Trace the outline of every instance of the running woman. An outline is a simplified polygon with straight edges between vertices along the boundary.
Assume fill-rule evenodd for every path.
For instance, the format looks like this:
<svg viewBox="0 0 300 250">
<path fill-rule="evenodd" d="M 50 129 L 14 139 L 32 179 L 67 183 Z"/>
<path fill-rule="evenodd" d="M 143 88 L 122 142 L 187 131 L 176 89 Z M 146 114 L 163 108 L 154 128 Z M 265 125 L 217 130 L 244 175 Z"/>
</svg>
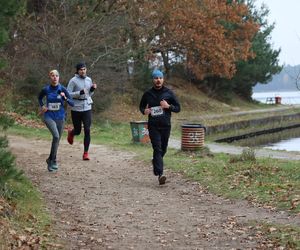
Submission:
<svg viewBox="0 0 300 250">
<path fill-rule="evenodd" d="M 43 115 L 43 120 L 52 135 L 52 142 L 51 147 L 50 154 L 46 161 L 48 170 L 50 172 L 56 171 L 58 169 L 58 165 L 56 160 L 59 143 L 64 127 L 65 119 L 66 115 L 64 107 L 64 103 L 67 102 L 69 106 L 73 106 L 74 104 L 72 99 L 66 88 L 59 83 L 59 72 L 56 70 L 51 70 L 49 73 L 50 83 L 45 86 L 41 91 L 38 97 L 38 101 Z"/>
</svg>

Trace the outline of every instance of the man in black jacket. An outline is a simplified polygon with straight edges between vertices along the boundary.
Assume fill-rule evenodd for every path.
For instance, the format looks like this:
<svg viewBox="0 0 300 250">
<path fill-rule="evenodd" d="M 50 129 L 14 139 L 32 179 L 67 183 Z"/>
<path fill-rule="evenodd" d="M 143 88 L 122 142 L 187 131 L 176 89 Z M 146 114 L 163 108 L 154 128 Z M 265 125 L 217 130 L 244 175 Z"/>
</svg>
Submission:
<svg viewBox="0 0 300 250">
<path fill-rule="evenodd" d="M 175 94 L 171 90 L 164 86 L 164 77 L 162 72 L 158 70 L 154 70 L 152 74 L 153 83 L 153 87 L 145 92 L 142 97 L 139 108 L 144 115 L 148 115 L 148 127 L 150 139 L 152 144 L 153 152 L 153 158 L 152 160 L 154 175 L 158 177 L 159 183 L 160 185 L 165 184 L 166 178 L 163 174 L 163 158 L 167 150 L 168 142 L 170 134 L 171 128 L 171 112 L 180 112 L 180 105 Z"/>
</svg>

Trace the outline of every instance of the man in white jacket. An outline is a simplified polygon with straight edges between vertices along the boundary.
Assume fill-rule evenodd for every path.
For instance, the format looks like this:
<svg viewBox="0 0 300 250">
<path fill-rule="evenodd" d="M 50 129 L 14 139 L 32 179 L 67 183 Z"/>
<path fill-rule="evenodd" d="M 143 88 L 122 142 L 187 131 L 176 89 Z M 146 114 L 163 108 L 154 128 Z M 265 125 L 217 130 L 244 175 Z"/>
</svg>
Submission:
<svg viewBox="0 0 300 250">
<path fill-rule="evenodd" d="M 83 123 L 84 131 L 84 147 L 83 160 L 90 160 L 88 152 L 90 143 L 90 130 L 92 118 L 92 110 L 91 112 L 93 102 L 91 97 L 98 86 L 94 83 L 93 83 L 91 78 L 87 76 L 87 68 L 85 62 L 81 62 L 76 65 L 76 72 L 74 77 L 70 79 L 68 84 L 67 89 L 74 101 L 74 105 L 71 110 L 71 116 L 73 124 L 73 129 L 68 131 L 68 135 L 67 139 L 69 144 L 73 144 L 74 136 L 81 134 L 82 125 Z"/>
</svg>

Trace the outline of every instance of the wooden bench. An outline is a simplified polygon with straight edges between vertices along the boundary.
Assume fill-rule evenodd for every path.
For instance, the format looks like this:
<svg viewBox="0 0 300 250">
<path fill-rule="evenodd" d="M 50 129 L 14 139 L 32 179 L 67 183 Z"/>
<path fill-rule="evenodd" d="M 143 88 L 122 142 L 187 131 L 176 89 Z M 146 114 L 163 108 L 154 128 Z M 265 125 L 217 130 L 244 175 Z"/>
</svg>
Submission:
<svg viewBox="0 0 300 250">
<path fill-rule="evenodd" d="M 271 97 L 267 97 L 266 100 L 266 104 L 275 104 L 275 98 Z"/>
</svg>

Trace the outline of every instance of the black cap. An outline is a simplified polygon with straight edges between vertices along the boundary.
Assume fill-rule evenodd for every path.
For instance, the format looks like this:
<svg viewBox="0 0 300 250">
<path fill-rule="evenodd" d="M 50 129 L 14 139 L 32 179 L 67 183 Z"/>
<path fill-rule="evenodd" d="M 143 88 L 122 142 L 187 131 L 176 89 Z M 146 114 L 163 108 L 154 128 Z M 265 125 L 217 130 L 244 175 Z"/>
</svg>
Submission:
<svg viewBox="0 0 300 250">
<path fill-rule="evenodd" d="M 77 71 L 82 68 L 86 67 L 86 66 L 85 62 L 81 62 L 77 64 L 76 67 L 76 71 Z"/>
</svg>

